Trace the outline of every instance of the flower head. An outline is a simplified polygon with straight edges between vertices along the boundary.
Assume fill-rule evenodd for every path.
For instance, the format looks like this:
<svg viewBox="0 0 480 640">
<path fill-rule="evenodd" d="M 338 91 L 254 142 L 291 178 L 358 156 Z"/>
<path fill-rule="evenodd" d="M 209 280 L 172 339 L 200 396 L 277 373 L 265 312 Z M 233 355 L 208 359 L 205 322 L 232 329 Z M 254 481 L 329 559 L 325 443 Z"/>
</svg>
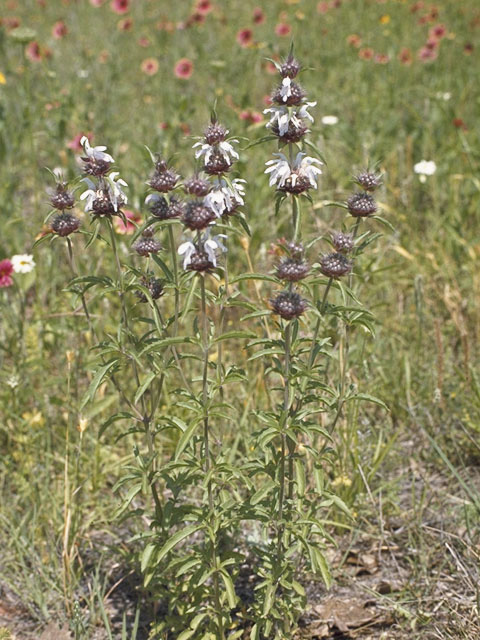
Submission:
<svg viewBox="0 0 480 640">
<path fill-rule="evenodd" d="M 238 31 L 236 37 L 236 41 L 241 47 L 246 48 L 250 46 L 253 42 L 253 31 L 249 28 L 245 28 Z"/>
<path fill-rule="evenodd" d="M 31 272 L 35 267 L 35 262 L 32 255 L 26 254 L 20 254 L 12 256 L 11 261 L 12 266 L 15 273 L 19 273 L 24 274 Z"/>
<path fill-rule="evenodd" d="M 313 187 L 317 188 L 317 175 L 321 175 L 322 171 L 318 165 L 324 164 L 319 160 L 309 156 L 302 152 L 298 152 L 292 168 L 287 158 L 282 152 L 274 154 L 279 159 L 267 161 L 265 173 L 271 173 L 269 182 L 270 186 L 276 185 L 279 189 L 294 193 L 300 193 Z"/>
<path fill-rule="evenodd" d="M 233 213 L 238 207 L 244 205 L 245 186 L 244 188 L 245 180 L 237 178 L 228 183 L 223 179 L 220 180 L 219 187 L 211 191 L 204 199 L 204 204 L 215 212 L 216 217 Z"/>
<path fill-rule="evenodd" d="M 124 14 L 128 12 L 130 7 L 130 0 L 112 0 L 110 6 L 112 10 L 113 11 L 119 15 Z"/>
<path fill-rule="evenodd" d="M 200 271 L 208 271 L 217 266 L 217 250 L 225 252 L 226 248 L 221 239 L 227 237 L 223 234 L 210 237 L 209 230 L 201 236 L 198 243 L 194 244 L 193 242 L 189 241 L 182 243 L 178 249 L 178 254 L 184 257 L 183 264 L 184 269 Z"/>
<path fill-rule="evenodd" d="M 141 64 L 141 69 L 143 73 L 150 76 L 154 75 L 158 72 L 159 68 L 159 64 L 157 58 L 148 58 L 143 60 Z"/>
<path fill-rule="evenodd" d="M 437 166 L 434 161 L 422 160 L 414 165 L 414 172 L 420 176 L 420 181 L 425 183 L 427 176 L 432 176 L 436 172 Z"/>
<path fill-rule="evenodd" d="M 14 268 L 12 263 L 9 259 L 5 259 L 0 261 L 0 288 L 5 288 L 10 286 L 13 284 L 13 280 L 11 276 L 14 272 Z"/>
<path fill-rule="evenodd" d="M 183 58 L 178 60 L 174 68 L 174 73 L 177 78 L 184 79 L 189 79 L 193 72 L 193 65 L 192 61 L 187 58 Z"/>
<path fill-rule="evenodd" d="M 84 172 L 88 174 L 97 176 L 104 175 L 110 169 L 110 165 L 115 161 L 110 154 L 106 153 L 106 146 L 98 146 L 92 147 L 87 137 L 83 136 L 80 141 L 84 151 L 85 155 L 81 158 L 84 163 Z"/>
</svg>

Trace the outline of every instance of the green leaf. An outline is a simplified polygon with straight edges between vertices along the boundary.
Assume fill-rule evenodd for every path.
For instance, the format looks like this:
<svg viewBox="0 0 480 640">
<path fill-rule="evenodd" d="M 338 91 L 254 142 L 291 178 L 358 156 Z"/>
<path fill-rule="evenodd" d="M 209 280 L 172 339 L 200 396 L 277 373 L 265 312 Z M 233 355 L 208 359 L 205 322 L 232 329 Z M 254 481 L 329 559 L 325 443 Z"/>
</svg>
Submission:
<svg viewBox="0 0 480 640">
<path fill-rule="evenodd" d="M 232 580 L 229 574 L 225 571 L 219 571 L 225 585 L 228 603 L 231 609 L 235 608 L 237 602 L 237 598 Z"/>
<path fill-rule="evenodd" d="M 157 376 L 157 372 L 154 371 L 149 374 L 144 381 L 137 390 L 137 391 L 134 398 L 134 403 L 135 405 L 148 388 L 152 382 Z"/>
<path fill-rule="evenodd" d="M 144 573 L 149 564 L 153 553 L 158 546 L 154 543 L 147 544 L 142 553 L 141 560 L 141 572 Z"/>
<path fill-rule="evenodd" d="M 241 281 L 250 280 L 261 280 L 271 282 L 278 284 L 279 280 L 272 276 L 266 274 L 256 273 L 247 273 L 245 274 L 241 274 L 233 279 L 231 281 L 231 285 Z"/>
<path fill-rule="evenodd" d="M 159 553 L 157 557 L 157 561 L 160 562 L 165 556 L 170 551 L 178 544 L 184 539 L 191 535 L 202 528 L 202 524 L 196 524 L 196 523 L 187 526 L 184 528 L 176 532 L 166 543 L 162 548 Z"/>
<path fill-rule="evenodd" d="M 354 396 L 350 396 L 347 400 L 361 400 L 374 403 L 380 406 L 386 410 L 386 411 L 390 411 L 388 407 L 383 401 L 376 397 L 369 394 L 361 393 L 359 394 L 355 394 Z"/>
<path fill-rule="evenodd" d="M 114 359 L 109 362 L 103 366 L 99 368 L 97 372 L 93 378 L 85 395 L 83 399 L 81 405 L 81 409 L 90 401 L 92 401 L 99 386 L 105 377 L 108 372 L 118 363 L 118 359 Z"/>
<path fill-rule="evenodd" d="M 196 428 L 198 424 L 198 420 L 192 422 L 182 434 L 182 435 L 178 442 L 175 453 L 175 460 L 178 460 L 180 456 L 183 452 L 192 438 L 195 432 Z"/>
<path fill-rule="evenodd" d="M 126 412 L 119 412 L 109 417 L 100 427 L 98 437 L 101 437 L 108 427 L 115 422 L 121 419 L 134 419 L 133 414 Z"/>
<path fill-rule="evenodd" d="M 305 476 L 305 472 L 303 460 L 298 458 L 294 460 L 295 474 L 296 479 L 297 483 L 297 491 L 299 496 L 303 497 L 305 493 L 306 480 Z"/>
<path fill-rule="evenodd" d="M 213 344 L 225 340 L 233 339 L 237 338 L 240 339 L 244 338 L 245 339 L 249 339 L 253 338 L 257 335 L 251 331 L 241 330 L 237 330 L 233 331 L 227 332 L 217 337 L 213 340 Z"/>
</svg>

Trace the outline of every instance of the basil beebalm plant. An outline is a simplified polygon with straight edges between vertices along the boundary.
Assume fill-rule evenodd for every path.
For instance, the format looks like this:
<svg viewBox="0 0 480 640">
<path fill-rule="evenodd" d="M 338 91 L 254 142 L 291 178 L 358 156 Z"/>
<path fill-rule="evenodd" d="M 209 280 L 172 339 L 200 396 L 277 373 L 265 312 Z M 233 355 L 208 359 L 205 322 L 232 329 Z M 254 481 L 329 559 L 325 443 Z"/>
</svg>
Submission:
<svg viewBox="0 0 480 640">
<path fill-rule="evenodd" d="M 76 315 L 81 315 L 92 344 L 89 383 L 74 410 L 95 415 L 114 405 L 118 408 L 101 423 L 99 437 L 126 440 L 134 451 L 114 489 L 123 497 L 114 518 L 130 521 L 130 547 L 143 576 L 143 592 L 153 603 L 152 639 L 281 640 L 291 639 L 306 605 L 305 578 L 314 571 L 328 586 L 331 580 L 325 553 L 326 545 L 334 543 L 325 521 L 335 512 L 350 512 L 334 491 L 335 433 L 353 402 L 376 399 L 358 392 L 350 377 L 349 353 L 359 326 L 372 331 L 372 317 L 358 299 L 353 287 L 362 251 L 379 235 L 361 228 L 362 219 L 377 217 L 373 193 L 381 181 L 375 173 L 364 171 L 355 178 L 360 190 L 343 203 L 333 203 L 352 216 L 320 238 L 301 212 L 312 206 L 324 163 L 308 136 L 315 102 L 308 101 L 298 79 L 302 67 L 291 53 L 278 68 L 280 78 L 267 113 L 269 134 L 260 142 L 277 141 L 278 150 L 265 166 L 271 188 L 276 189 L 271 208 L 279 215 L 278 237 L 262 238 L 274 244 L 271 274 L 255 273 L 248 251 L 250 231 L 243 209 L 246 197 L 255 202 L 253 191 L 238 174 L 240 143 L 213 114 L 203 136 L 193 144 L 192 173 L 183 179 L 166 156 L 149 152 L 153 167 L 145 170 L 143 222 L 126 214 L 127 188 L 106 148 L 83 138 L 82 175 L 70 186 L 59 178 L 50 198 L 56 214 L 48 218 L 50 233 L 41 238 L 65 241 L 72 277 L 69 287 Z M 85 238 L 87 248 L 99 243 L 102 258 L 90 274 L 81 241 Z M 72 558 L 65 563 L 65 599 L 73 599 Z M 76 213 L 76 191 L 84 186 L 79 198 L 90 224 Z M 128 248 L 117 230 L 130 227 L 134 235 Z M 248 272 L 237 267 L 240 248 L 247 254 Z M 71 530 L 64 535 L 66 549 L 74 548 Z M 322 242 L 329 250 L 316 254 Z M 74 494 L 69 497 L 69 508 L 74 508 Z M 264 297 L 261 286 L 271 288 Z"/>
</svg>

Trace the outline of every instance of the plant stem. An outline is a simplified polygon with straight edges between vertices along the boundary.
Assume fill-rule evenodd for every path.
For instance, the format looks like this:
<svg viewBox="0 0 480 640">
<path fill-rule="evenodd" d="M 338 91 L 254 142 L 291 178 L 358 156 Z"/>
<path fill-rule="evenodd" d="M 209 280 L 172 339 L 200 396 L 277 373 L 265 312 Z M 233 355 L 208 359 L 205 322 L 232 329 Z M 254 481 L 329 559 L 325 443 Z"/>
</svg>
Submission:
<svg viewBox="0 0 480 640">
<path fill-rule="evenodd" d="M 179 286 L 178 265 L 176 249 L 175 242 L 172 225 L 169 225 L 168 229 L 169 237 L 169 241 L 171 254 L 175 288 L 174 317 L 174 336 L 178 335 L 177 334 L 178 328 L 179 304 Z"/>
<path fill-rule="evenodd" d="M 207 408 L 208 396 L 208 368 L 209 352 L 208 319 L 206 309 L 205 275 L 200 274 L 201 296 L 202 336 L 203 358 L 202 395 L 202 401 L 204 416 L 203 422 L 204 426 L 204 445 L 205 467 L 205 474 L 208 475 L 211 467 L 211 456 L 209 438 L 209 417 Z M 217 566 L 215 523 L 213 484 L 211 479 L 207 483 L 208 500 L 210 515 L 210 525 L 212 532 L 213 538 L 210 542 L 211 548 L 211 560 L 213 572 L 214 598 L 215 611 L 217 619 L 218 633 L 219 640 L 224 640 L 223 618 L 220 597 L 220 587 Z"/>
</svg>

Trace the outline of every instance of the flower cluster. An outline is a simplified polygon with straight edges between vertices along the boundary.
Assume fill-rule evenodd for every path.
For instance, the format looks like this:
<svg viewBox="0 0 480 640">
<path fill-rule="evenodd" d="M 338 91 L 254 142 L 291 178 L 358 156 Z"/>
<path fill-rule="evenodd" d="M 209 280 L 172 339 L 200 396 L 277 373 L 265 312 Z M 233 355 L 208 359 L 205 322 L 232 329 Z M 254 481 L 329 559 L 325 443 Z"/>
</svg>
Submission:
<svg viewBox="0 0 480 640">
<path fill-rule="evenodd" d="M 91 213 L 95 218 L 105 216 L 109 217 L 121 215 L 121 209 L 127 202 L 127 197 L 124 192 L 123 188 L 129 185 L 119 177 L 119 172 L 110 170 L 114 161 L 112 156 L 106 152 L 106 146 L 91 147 L 88 137 L 83 136 L 80 141 L 85 154 L 81 159 L 83 163 L 83 172 L 86 176 L 82 179 L 87 185 L 88 189 L 83 192 L 79 199 L 85 200 L 85 211 Z"/>
<path fill-rule="evenodd" d="M 239 140 L 227 138 L 229 131 L 214 118 L 207 127 L 201 140 L 193 145 L 195 152 L 195 158 L 203 161 L 203 172 L 208 175 L 204 177 L 198 173 L 183 182 L 183 188 L 186 194 L 192 197 L 183 207 L 181 219 L 185 227 L 196 234 L 195 241 L 189 240 L 180 245 L 178 252 L 183 258 L 183 267 L 189 270 L 208 272 L 217 267 L 217 251 L 227 251 L 222 239 L 226 238 L 224 234 L 212 235 L 210 227 L 219 219 L 233 215 L 244 204 L 245 188 L 245 179 L 228 179 L 227 174 L 239 156 L 234 146 Z"/>
<path fill-rule="evenodd" d="M 377 212 L 377 205 L 375 200 L 371 193 L 376 190 L 381 183 L 380 176 L 367 170 L 356 176 L 355 181 L 363 190 L 351 195 L 348 199 L 346 205 L 351 215 L 355 217 L 367 217 Z"/>
<path fill-rule="evenodd" d="M 322 162 L 316 158 L 311 157 L 300 151 L 293 155 L 292 145 L 300 143 L 308 131 L 307 121 L 313 124 L 314 120 L 309 112 L 309 108 L 314 107 L 316 102 L 307 102 L 305 92 L 295 79 L 302 68 L 299 62 L 290 54 L 282 64 L 274 63 L 281 77 L 281 83 L 277 86 L 272 95 L 272 106 L 263 111 L 271 117 L 266 126 L 278 139 L 280 147 L 288 143 L 290 152 L 288 157 L 282 153 L 275 153 L 276 159 L 268 161 L 265 173 L 270 174 L 270 186 L 276 186 L 279 191 L 295 194 L 301 194 L 313 188 L 317 188 L 317 176 L 322 173 L 321 168 Z"/>
<path fill-rule="evenodd" d="M 59 212 L 53 218 L 50 224 L 50 230 L 61 237 L 65 237 L 77 231 L 80 226 L 80 220 L 77 216 L 70 212 L 75 206 L 75 200 L 73 192 L 68 188 L 68 184 L 57 177 L 58 180 L 55 189 L 50 189 L 50 205 Z"/>
<path fill-rule="evenodd" d="M 273 312 L 287 321 L 300 316 L 308 308 L 308 302 L 299 295 L 293 288 L 293 283 L 297 282 L 305 278 L 309 273 L 310 267 L 304 256 L 304 248 L 301 243 L 291 242 L 285 242 L 281 244 L 285 254 L 277 265 L 275 274 L 279 279 L 288 283 L 288 289 L 277 294 L 270 302 Z"/>
</svg>

